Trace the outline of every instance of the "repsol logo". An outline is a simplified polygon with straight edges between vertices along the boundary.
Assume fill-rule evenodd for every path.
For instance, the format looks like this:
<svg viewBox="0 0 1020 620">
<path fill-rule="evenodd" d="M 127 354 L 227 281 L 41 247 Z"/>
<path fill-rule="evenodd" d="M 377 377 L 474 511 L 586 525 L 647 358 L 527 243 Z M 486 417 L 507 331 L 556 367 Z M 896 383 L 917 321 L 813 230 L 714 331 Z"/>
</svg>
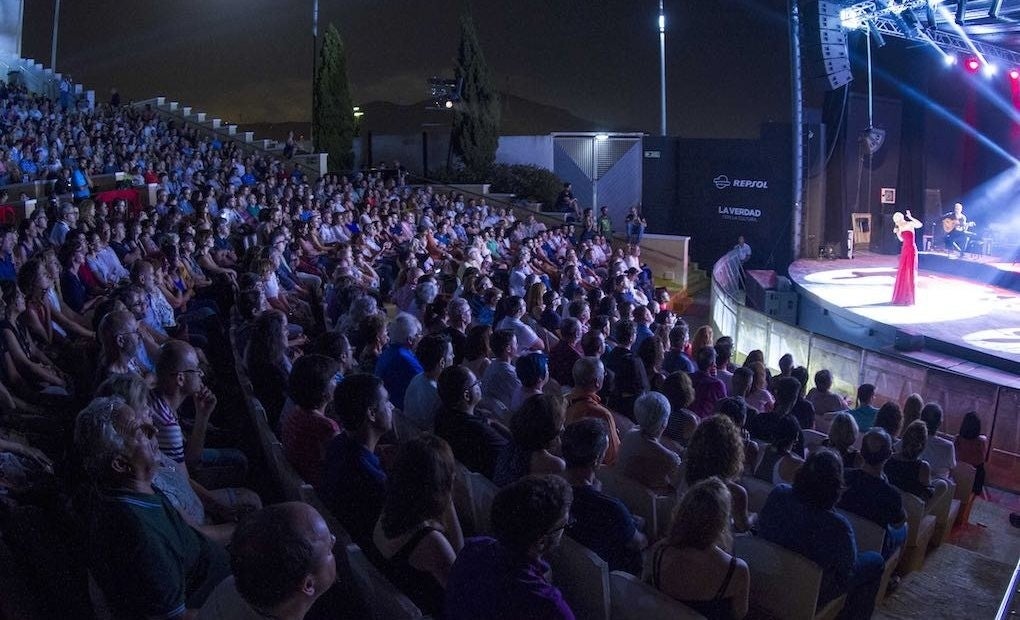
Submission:
<svg viewBox="0 0 1020 620">
<path fill-rule="evenodd" d="M 744 217 L 751 217 L 758 218 L 762 216 L 762 211 L 758 209 L 754 209 L 739 207 L 731 207 L 721 206 L 717 208 L 720 215 L 724 215 Z"/>
<path fill-rule="evenodd" d="M 768 189 L 768 182 L 764 180 L 738 179 L 731 179 L 724 175 L 720 175 L 712 180 L 717 189 L 722 190 L 730 187 L 739 188 L 762 189 Z"/>
</svg>

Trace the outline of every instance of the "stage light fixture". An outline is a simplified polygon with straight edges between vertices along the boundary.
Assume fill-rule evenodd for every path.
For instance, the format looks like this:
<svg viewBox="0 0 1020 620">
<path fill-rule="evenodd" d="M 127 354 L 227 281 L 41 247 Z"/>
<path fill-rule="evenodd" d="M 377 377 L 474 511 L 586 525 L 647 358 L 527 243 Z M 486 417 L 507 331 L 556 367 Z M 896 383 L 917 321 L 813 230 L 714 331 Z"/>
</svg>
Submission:
<svg viewBox="0 0 1020 620">
<path fill-rule="evenodd" d="M 883 36 L 879 31 L 876 24 L 873 22 L 869 23 L 868 30 L 868 34 L 871 39 L 872 43 L 876 48 L 880 48 L 884 47 L 886 43 Z"/>
<path fill-rule="evenodd" d="M 601 133 L 596 134 L 595 139 L 600 142 L 607 141 L 609 138 L 608 134 Z"/>
<path fill-rule="evenodd" d="M 985 77 L 991 77 L 995 75 L 998 71 L 998 67 L 991 63 L 986 63 L 984 67 L 982 72 Z"/>
<path fill-rule="evenodd" d="M 945 66 L 953 66 L 957 64 L 957 57 L 952 54 L 945 54 L 943 57 L 943 62 Z"/>
<path fill-rule="evenodd" d="M 1010 79 L 1014 81 L 1020 80 L 1020 69 L 1015 68 L 1010 70 L 1008 74 Z"/>
<path fill-rule="evenodd" d="M 976 72 L 980 67 L 980 63 L 978 59 L 974 58 L 969 58 L 966 62 L 966 68 L 972 72 Z"/>
<path fill-rule="evenodd" d="M 966 20 L 967 0 L 957 0 L 955 20 L 958 25 L 965 25 Z"/>
</svg>

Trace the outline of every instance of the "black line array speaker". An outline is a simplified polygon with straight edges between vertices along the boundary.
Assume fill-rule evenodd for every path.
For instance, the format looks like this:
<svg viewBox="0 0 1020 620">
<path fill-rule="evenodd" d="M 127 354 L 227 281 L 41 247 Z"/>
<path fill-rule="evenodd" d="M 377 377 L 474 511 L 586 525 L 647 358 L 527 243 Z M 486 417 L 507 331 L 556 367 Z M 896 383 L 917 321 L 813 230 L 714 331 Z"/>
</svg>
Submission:
<svg viewBox="0 0 1020 620">
<path fill-rule="evenodd" d="M 826 90 L 835 90 L 853 81 L 846 32 L 840 23 L 840 3 L 824 0 L 801 0 L 801 26 L 802 60 L 805 79 L 809 80 L 815 87 Z"/>
</svg>

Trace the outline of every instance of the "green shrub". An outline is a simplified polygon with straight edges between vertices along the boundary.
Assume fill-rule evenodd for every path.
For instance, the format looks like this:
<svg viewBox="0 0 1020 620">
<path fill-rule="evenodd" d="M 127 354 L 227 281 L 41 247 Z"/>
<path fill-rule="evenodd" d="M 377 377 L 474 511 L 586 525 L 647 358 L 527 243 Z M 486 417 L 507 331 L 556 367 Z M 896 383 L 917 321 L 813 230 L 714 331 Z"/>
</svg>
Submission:
<svg viewBox="0 0 1020 620">
<path fill-rule="evenodd" d="M 484 174 L 474 173 L 465 168 L 456 168 L 452 170 L 444 168 L 437 169 L 430 175 L 434 181 L 452 184 L 467 184 L 490 183 L 490 191 L 496 193 L 510 193 L 521 199 L 542 203 L 547 208 L 553 206 L 564 182 L 552 172 L 539 166 L 520 164 L 495 164 Z"/>
<path fill-rule="evenodd" d="M 516 164 L 512 165 L 502 164 L 496 164 L 492 169 L 489 176 L 490 190 L 497 193 L 513 193 L 519 198 L 542 203 L 547 207 L 551 207 L 562 189 L 563 181 L 549 170 L 533 165 Z"/>
</svg>

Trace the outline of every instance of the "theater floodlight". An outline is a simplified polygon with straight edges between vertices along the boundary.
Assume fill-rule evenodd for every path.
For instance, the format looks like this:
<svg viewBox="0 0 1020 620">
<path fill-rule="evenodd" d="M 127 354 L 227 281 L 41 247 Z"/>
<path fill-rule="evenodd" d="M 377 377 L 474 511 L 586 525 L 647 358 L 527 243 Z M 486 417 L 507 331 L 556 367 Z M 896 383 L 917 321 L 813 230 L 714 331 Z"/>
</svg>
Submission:
<svg viewBox="0 0 1020 620">
<path fill-rule="evenodd" d="M 943 61 L 946 66 L 952 66 L 957 64 L 957 57 L 952 54 L 944 54 Z"/>
<path fill-rule="evenodd" d="M 983 75 L 986 77 L 990 77 L 994 76 L 997 72 L 998 68 L 995 64 L 991 63 L 986 63 L 983 69 Z"/>
</svg>

